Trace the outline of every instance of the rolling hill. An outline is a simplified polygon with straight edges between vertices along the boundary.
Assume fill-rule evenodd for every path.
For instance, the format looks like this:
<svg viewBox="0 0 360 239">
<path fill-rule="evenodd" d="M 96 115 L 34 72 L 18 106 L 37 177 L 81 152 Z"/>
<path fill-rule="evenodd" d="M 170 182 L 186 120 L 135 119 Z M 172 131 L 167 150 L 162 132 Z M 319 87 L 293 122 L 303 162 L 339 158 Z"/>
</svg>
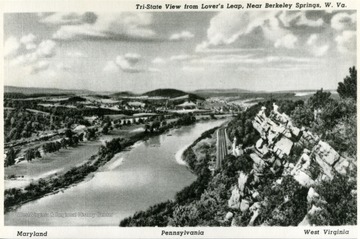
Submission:
<svg viewBox="0 0 360 239">
<path fill-rule="evenodd" d="M 159 89 L 151 91 L 141 94 L 144 95 L 151 97 L 162 97 L 175 98 L 184 96 L 188 96 L 187 98 L 191 101 L 195 101 L 198 99 L 203 100 L 204 98 L 196 94 L 192 93 L 190 93 L 175 89 Z"/>
</svg>

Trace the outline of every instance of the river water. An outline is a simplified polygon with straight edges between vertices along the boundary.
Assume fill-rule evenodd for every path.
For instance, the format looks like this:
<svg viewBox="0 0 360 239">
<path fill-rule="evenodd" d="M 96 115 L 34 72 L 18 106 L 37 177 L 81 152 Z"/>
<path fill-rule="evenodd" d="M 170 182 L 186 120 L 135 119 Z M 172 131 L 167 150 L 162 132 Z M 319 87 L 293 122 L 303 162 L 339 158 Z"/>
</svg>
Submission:
<svg viewBox="0 0 360 239">
<path fill-rule="evenodd" d="M 225 122 L 225 120 L 198 122 L 197 124 L 172 130 L 168 133 L 150 138 L 146 141 L 138 142 L 128 151 L 119 153 L 115 157 L 86 180 L 63 191 L 25 204 L 14 211 L 5 214 L 5 225 L 40 226 L 118 226 L 121 220 L 132 215 L 137 211 L 146 209 L 150 206 L 174 198 L 176 193 L 193 182 L 196 178 L 183 163 L 180 158 L 181 152 L 204 132 Z"/>
</svg>

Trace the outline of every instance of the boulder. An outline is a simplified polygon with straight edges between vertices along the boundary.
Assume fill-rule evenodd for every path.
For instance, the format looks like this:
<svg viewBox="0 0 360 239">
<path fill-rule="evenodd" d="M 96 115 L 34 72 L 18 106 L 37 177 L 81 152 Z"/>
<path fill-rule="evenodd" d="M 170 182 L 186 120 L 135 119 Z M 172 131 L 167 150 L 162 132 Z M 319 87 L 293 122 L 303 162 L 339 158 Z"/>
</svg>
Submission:
<svg viewBox="0 0 360 239">
<path fill-rule="evenodd" d="M 334 168 L 337 172 L 343 175 L 346 175 L 347 173 L 347 169 L 349 168 L 350 164 L 349 160 L 348 160 L 344 158 L 340 158 L 340 159 L 336 164 L 335 162 Z"/>
<path fill-rule="evenodd" d="M 315 153 L 317 157 L 319 157 L 325 162 L 329 165 L 333 165 L 334 163 L 340 159 L 340 156 L 328 143 L 321 141 L 315 147 L 314 153 Z"/>
<path fill-rule="evenodd" d="M 332 180 L 334 176 L 334 173 L 332 171 L 332 167 L 322 159 L 324 158 L 320 156 L 322 155 L 316 154 L 315 155 L 315 159 L 317 163 L 318 163 L 320 167 L 322 172 L 326 175 Z"/>
<path fill-rule="evenodd" d="M 227 221 L 231 219 L 232 217 L 233 219 L 233 213 L 231 212 L 227 212 L 227 214 L 225 216 L 225 221 Z"/>
<path fill-rule="evenodd" d="M 318 193 L 312 188 L 314 187 L 310 187 L 309 191 L 308 192 L 307 198 L 307 202 L 310 204 L 317 201 L 320 197 Z"/>
<path fill-rule="evenodd" d="M 308 215 L 305 215 L 305 216 L 302 221 L 297 225 L 299 226 L 311 226 L 310 221 Z"/>
<path fill-rule="evenodd" d="M 240 205 L 240 192 L 238 188 L 239 187 L 234 187 L 232 191 L 232 194 L 229 200 L 228 201 L 228 206 L 232 209 L 239 209 Z"/>
<path fill-rule="evenodd" d="M 310 177 L 310 176 L 300 170 L 299 170 L 293 175 L 295 176 L 293 176 L 295 180 L 301 184 L 301 185 L 305 187 L 309 187 L 313 185 L 314 183 L 314 182 Z"/>
<path fill-rule="evenodd" d="M 258 191 L 254 191 L 252 194 L 252 198 L 255 199 L 259 198 L 260 195 Z"/>
<path fill-rule="evenodd" d="M 321 211 L 323 209 L 319 207 L 316 207 L 314 204 L 308 212 L 307 215 L 305 215 L 304 219 L 297 225 L 300 226 L 312 226 L 311 222 L 310 224 L 309 216 L 311 216 Z"/>
<path fill-rule="evenodd" d="M 240 206 L 240 210 L 243 212 L 247 211 L 249 209 L 250 203 L 248 200 L 242 199 L 241 202 Z"/>
<path fill-rule="evenodd" d="M 248 178 L 248 175 L 243 172 L 240 172 L 240 174 L 238 178 L 238 187 L 241 193 L 243 193 L 244 192 L 245 184 Z"/>
</svg>

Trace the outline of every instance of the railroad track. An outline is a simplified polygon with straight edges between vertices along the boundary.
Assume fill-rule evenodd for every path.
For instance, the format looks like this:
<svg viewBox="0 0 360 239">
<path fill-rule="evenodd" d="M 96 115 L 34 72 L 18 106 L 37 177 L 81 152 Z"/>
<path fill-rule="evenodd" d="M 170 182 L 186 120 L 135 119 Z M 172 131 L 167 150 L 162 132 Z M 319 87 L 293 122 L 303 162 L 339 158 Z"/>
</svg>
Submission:
<svg viewBox="0 0 360 239">
<path fill-rule="evenodd" d="M 221 169 L 223 160 L 227 154 L 227 140 L 225 128 L 221 128 L 217 130 L 217 141 L 216 148 L 217 146 L 216 161 L 216 169 Z"/>
</svg>

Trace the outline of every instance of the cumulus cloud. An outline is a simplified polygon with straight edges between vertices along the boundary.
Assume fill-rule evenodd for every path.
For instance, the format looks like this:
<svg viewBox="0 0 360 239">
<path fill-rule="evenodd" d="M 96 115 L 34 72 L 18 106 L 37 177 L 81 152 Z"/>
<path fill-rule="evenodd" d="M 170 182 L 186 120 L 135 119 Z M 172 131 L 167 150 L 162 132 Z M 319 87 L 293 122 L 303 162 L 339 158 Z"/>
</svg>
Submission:
<svg viewBox="0 0 360 239">
<path fill-rule="evenodd" d="M 66 56 L 71 57 L 85 57 L 85 54 L 83 52 L 79 51 L 67 51 L 66 54 Z"/>
<path fill-rule="evenodd" d="M 17 56 L 10 60 L 10 66 L 20 66 L 28 70 L 29 74 L 35 74 L 39 72 L 47 70 L 49 67 L 50 63 L 48 59 L 53 57 L 56 53 L 56 43 L 51 40 L 42 40 L 39 45 L 34 48 L 30 47 L 30 50 L 23 54 Z M 32 44 L 35 40 L 35 36 L 28 35 L 22 38 L 23 43 L 26 47 L 26 44 Z"/>
<path fill-rule="evenodd" d="M 172 34 L 169 38 L 170 41 L 181 41 L 188 40 L 194 38 L 194 34 L 188 31 L 183 31 L 179 33 L 176 33 Z"/>
<path fill-rule="evenodd" d="M 334 15 L 331 20 L 331 27 L 339 31 L 352 29 L 355 28 L 356 24 L 356 13 L 350 14 L 343 12 L 342 12 Z"/>
<path fill-rule="evenodd" d="M 194 66 L 183 66 L 182 69 L 183 71 L 192 72 L 200 72 L 205 70 L 205 69 L 204 67 Z"/>
<path fill-rule="evenodd" d="M 16 54 L 19 48 L 20 48 L 20 44 L 19 40 L 15 37 L 12 36 L 8 38 L 7 39 L 4 44 L 4 55 L 5 57 L 10 56 Z"/>
<path fill-rule="evenodd" d="M 157 68 L 149 67 L 148 70 L 150 72 L 155 72 L 153 73 L 160 72 L 161 72 L 161 70 Z"/>
<path fill-rule="evenodd" d="M 189 60 L 194 58 L 194 56 L 185 54 L 180 54 L 182 55 L 175 55 L 170 57 L 170 60 L 173 61 L 184 61 Z"/>
<path fill-rule="evenodd" d="M 313 54 L 318 57 L 325 55 L 328 51 L 330 47 L 329 45 L 325 45 L 321 46 L 317 46 L 317 47 L 313 49 Z"/>
<path fill-rule="evenodd" d="M 11 65 L 25 65 L 33 63 L 38 61 L 44 58 L 49 58 L 53 57 L 56 53 L 56 44 L 54 41 L 50 40 L 43 40 L 37 47 L 34 51 L 26 53 L 27 54 L 20 55 L 10 61 Z"/>
<path fill-rule="evenodd" d="M 307 47 L 308 45 L 308 50 L 315 56 L 319 57 L 325 55 L 328 51 L 330 47 L 329 44 L 321 44 L 319 40 L 319 35 L 317 34 L 311 34 L 306 42 Z"/>
<path fill-rule="evenodd" d="M 120 68 L 122 71 L 132 73 L 138 73 L 143 71 L 142 69 L 137 67 L 132 61 L 128 59 L 124 56 L 117 56 L 115 62 Z"/>
<path fill-rule="evenodd" d="M 295 46 L 298 40 L 298 38 L 294 35 L 290 33 L 281 38 L 276 41 L 274 45 L 276 48 L 283 47 L 290 49 L 293 49 Z"/>
<path fill-rule="evenodd" d="M 81 13 L 73 12 L 66 12 L 68 13 L 62 12 L 57 12 L 59 13 L 55 13 L 43 15 L 39 15 L 40 19 L 40 22 L 43 23 L 54 25 L 63 25 L 67 24 L 71 25 L 74 24 L 89 23 L 93 23 L 95 22 L 97 17 L 94 13 L 88 12 Z"/>
<path fill-rule="evenodd" d="M 198 45 L 196 49 L 197 51 L 201 51 L 212 46 L 230 45 L 239 39 L 242 36 L 249 34 L 257 29 L 262 31 L 264 38 L 273 42 L 291 33 L 290 31 L 282 27 L 277 17 L 278 12 L 274 11 L 251 11 L 247 12 L 221 12 L 211 19 L 210 26 L 207 31 L 207 40 Z"/>
<path fill-rule="evenodd" d="M 314 45 L 317 41 L 319 37 L 318 38 L 318 34 L 311 34 L 308 39 L 306 43 L 306 44 L 312 46 L 310 45 Z"/>
<path fill-rule="evenodd" d="M 119 68 L 114 61 L 107 61 L 105 67 L 104 65 L 103 71 L 109 73 L 115 73 L 119 72 Z"/>
<path fill-rule="evenodd" d="M 106 40 L 140 40 L 147 41 L 156 39 L 156 33 L 149 27 L 152 23 L 152 13 L 146 13 L 122 12 L 122 13 L 113 14 L 109 13 L 91 13 L 95 16 L 89 17 L 89 13 L 84 13 L 88 15 L 78 15 L 72 19 L 70 24 L 64 24 L 64 21 L 57 21 L 62 23 L 57 32 L 53 33 L 53 38 L 59 40 L 89 39 Z"/>
<path fill-rule="evenodd" d="M 196 59 L 190 61 L 190 63 L 201 64 L 256 64 L 279 63 L 290 63 L 288 62 L 297 63 L 305 63 L 314 62 L 314 59 L 306 57 L 279 56 L 264 56 L 260 57 L 256 55 L 248 54 L 246 55 L 218 55 L 208 56 Z"/>
<path fill-rule="evenodd" d="M 337 47 L 340 53 L 356 53 L 356 32 L 354 31 L 343 31 L 342 33 L 335 38 L 335 40 L 337 43 Z"/>
<path fill-rule="evenodd" d="M 278 16 L 278 18 L 284 26 L 285 27 L 296 26 L 300 26 L 319 27 L 325 24 L 322 18 L 319 18 L 315 20 L 307 18 L 306 13 L 305 11 L 282 11 Z"/>
<path fill-rule="evenodd" d="M 160 70 L 156 68 L 151 67 L 147 67 L 140 65 L 139 61 L 140 62 L 142 58 L 139 54 L 133 53 L 126 53 L 128 54 L 118 56 L 112 61 L 107 61 L 105 67 L 104 65 L 103 71 L 109 73 L 116 73 L 120 71 L 128 73 L 152 72 L 160 72 Z"/>
<path fill-rule="evenodd" d="M 49 61 L 45 60 L 40 60 L 42 61 L 38 61 L 37 63 L 30 66 L 29 65 L 30 71 L 30 73 L 33 74 L 37 73 L 41 71 L 47 70 L 48 69 L 50 65 Z"/>
<path fill-rule="evenodd" d="M 54 56 L 56 52 L 55 50 L 56 44 L 54 41 L 50 40 L 43 40 L 39 45 L 35 53 L 40 57 L 44 57 L 46 58 Z"/>
<path fill-rule="evenodd" d="M 277 47 L 293 48 L 298 41 L 298 36 L 292 29 L 300 26 L 315 27 L 319 27 L 324 25 L 324 20 L 321 18 L 308 18 L 305 11 L 245 11 L 241 12 L 221 12 L 214 16 L 210 21 L 210 25 L 207 31 L 207 39 L 195 47 L 197 52 L 203 52 L 207 49 L 225 45 L 230 45 L 236 42 L 241 42 L 245 37 L 243 36 L 251 36 L 251 34 L 257 34 L 257 41 L 262 42 L 260 41 L 272 42 L 276 48 Z M 243 42 L 255 46 L 253 42 Z M 290 39 L 290 43 L 286 41 Z"/>
<path fill-rule="evenodd" d="M 31 33 L 30 34 L 23 36 L 20 40 L 21 43 L 24 44 L 24 45 L 27 50 L 31 50 L 36 48 L 35 40 L 36 42 L 36 36 Z"/>
<path fill-rule="evenodd" d="M 133 65 L 139 62 L 141 58 L 142 57 L 138 54 L 134 53 L 128 53 L 124 55 L 124 60 L 125 58 L 127 62 L 128 61 L 131 65 Z"/>
<path fill-rule="evenodd" d="M 166 62 L 163 58 L 159 57 L 157 57 L 153 59 L 152 62 L 154 64 L 165 64 Z"/>
<path fill-rule="evenodd" d="M 73 68 L 71 66 L 63 63 L 58 63 L 56 66 L 56 68 L 62 71 L 69 71 Z"/>
</svg>

